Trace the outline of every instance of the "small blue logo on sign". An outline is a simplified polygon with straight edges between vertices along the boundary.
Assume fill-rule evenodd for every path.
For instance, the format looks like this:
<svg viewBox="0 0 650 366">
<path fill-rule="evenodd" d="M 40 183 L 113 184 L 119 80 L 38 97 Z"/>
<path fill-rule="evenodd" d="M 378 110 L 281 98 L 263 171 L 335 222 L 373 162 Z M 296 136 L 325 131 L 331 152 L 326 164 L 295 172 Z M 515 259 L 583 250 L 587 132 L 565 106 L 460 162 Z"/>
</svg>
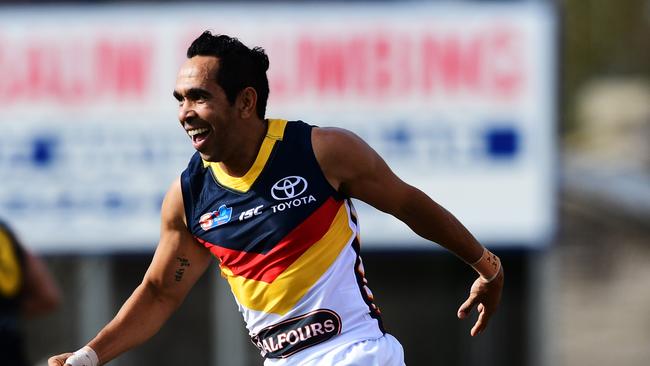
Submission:
<svg viewBox="0 0 650 366">
<path fill-rule="evenodd" d="M 520 136 L 517 130 L 512 127 L 494 127 L 487 130 L 485 134 L 486 150 L 488 156 L 492 159 L 504 160 L 507 159 L 514 159 L 519 152 L 520 148 Z"/>
<path fill-rule="evenodd" d="M 200 225 L 203 230 L 206 231 L 218 226 L 228 223 L 231 219 L 232 212 L 232 208 L 225 205 L 221 205 L 218 209 L 218 211 L 214 211 L 204 214 L 200 218 Z"/>
</svg>

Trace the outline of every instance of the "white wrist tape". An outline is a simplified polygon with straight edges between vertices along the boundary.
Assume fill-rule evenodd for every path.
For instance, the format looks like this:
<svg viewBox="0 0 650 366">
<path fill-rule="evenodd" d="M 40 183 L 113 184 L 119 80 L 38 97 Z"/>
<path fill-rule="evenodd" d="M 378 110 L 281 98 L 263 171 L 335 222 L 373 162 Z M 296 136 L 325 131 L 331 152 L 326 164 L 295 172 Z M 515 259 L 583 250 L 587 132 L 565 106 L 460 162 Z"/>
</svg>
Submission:
<svg viewBox="0 0 650 366">
<path fill-rule="evenodd" d="M 99 366 L 99 362 L 98 357 L 95 351 L 89 346 L 86 346 L 73 353 L 73 355 L 68 358 L 64 363 L 73 366 Z"/>
<path fill-rule="evenodd" d="M 481 275 L 479 276 L 487 282 L 490 282 L 496 278 L 500 271 L 501 265 L 499 258 L 484 247 L 483 255 L 475 262 L 470 265 Z"/>
</svg>

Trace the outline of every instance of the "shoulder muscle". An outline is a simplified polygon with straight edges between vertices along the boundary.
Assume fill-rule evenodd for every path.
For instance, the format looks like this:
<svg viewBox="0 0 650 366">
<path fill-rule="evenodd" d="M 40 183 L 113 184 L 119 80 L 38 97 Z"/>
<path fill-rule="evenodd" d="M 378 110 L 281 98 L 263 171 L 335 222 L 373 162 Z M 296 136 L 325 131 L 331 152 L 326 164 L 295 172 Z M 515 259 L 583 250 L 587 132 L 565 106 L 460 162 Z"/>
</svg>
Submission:
<svg viewBox="0 0 650 366">
<path fill-rule="evenodd" d="M 161 210 L 161 222 L 162 228 L 178 228 L 178 225 L 185 226 L 186 221 L 180 179 L 176 179 L 171 185 L 164 197 Z"/>
<path fill-rule="evenodd" d="M 316 158 L 327 179 L 334 188 L 340 191 L 345 191 L 348 183 L 373 172 L 379 157 L 371 147 L 357 135 L 345 129 L 331 128 L 314 128 L 312 131 L 312 144 Z"/>
</svg>

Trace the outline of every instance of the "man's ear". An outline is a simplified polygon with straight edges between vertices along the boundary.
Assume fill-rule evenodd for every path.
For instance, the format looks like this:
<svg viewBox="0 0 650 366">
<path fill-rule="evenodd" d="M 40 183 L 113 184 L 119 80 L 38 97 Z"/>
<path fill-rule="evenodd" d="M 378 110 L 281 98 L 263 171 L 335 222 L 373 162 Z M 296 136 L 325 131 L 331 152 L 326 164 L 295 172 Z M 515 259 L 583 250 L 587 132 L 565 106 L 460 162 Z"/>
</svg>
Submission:
<svg viewBox="0 0 650 366">
<path fill-rule="evenodd" d="M 257 94 L 254 88 L 250 87 L 245 87 L 239 94 L 236 101 L 236 104 L 242 119 L 247 119 L 256 116 Z"/>
</svg>

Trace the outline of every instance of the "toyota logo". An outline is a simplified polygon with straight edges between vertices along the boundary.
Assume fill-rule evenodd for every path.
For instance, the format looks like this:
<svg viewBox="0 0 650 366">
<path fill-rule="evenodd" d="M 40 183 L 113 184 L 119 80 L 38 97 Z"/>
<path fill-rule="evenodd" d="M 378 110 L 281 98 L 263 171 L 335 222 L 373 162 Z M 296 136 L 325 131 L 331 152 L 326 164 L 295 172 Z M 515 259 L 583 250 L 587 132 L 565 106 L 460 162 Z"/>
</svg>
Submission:
<svg viewBox="0 0 650 366">
<path fill-rule="evenodd" d="M 271 194 L 275 200 L 285 200 L 293 198 L 300 195 L 307 190 L 308 183 L 305 179 L 299 176 L 289 176 L 282 179 L 275 183 L 271 189 Z"/>
</svg>

